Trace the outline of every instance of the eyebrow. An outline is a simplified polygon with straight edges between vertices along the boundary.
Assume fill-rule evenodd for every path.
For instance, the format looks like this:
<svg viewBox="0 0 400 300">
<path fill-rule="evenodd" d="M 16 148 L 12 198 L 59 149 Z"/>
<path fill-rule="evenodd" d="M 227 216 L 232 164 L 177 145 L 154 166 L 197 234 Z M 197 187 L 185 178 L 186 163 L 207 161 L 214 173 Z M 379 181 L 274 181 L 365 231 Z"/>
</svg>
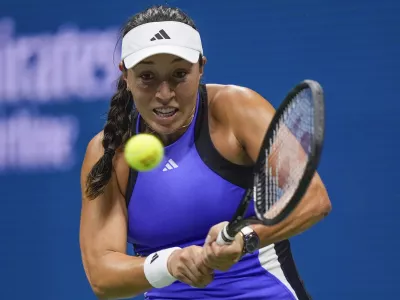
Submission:
<svg viewBox="0 0 400 300">
<path fill-rule="evenodd" d="M 155 63 L 152 61 L 142 61 L 138 63 L 138 65 L 141 64 L 149 65 L 153 65 Z M 183 59 L 181 58 L 175 58 L 171 63 L 171 64 L 176 62 L 183 61 Z"/>
</svg>

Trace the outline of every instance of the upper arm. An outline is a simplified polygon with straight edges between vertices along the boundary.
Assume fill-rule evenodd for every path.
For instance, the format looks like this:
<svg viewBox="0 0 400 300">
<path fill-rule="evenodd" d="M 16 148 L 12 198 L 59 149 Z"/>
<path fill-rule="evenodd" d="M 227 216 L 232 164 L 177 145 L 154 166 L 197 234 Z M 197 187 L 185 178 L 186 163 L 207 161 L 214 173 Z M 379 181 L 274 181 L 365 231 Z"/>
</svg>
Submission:
<svg viewBox="0 0 400 300">
<path fill-rule="evenodd" d="M 87 148 L 81 171 L 81 182 L 82 200 L 80 230 L 80 244 L 83 264 L 89 280 L 91 282 L 91 274 L 101 261 L 101 257 L 111 251 L 125 253 L 126 251 L 127 227 L 127 211 L 124 198 L 121 194 L 118 185 L 115 172 L 113 172 L 112 177 L 107 185 L 103 194 L 92 200 L 88 199 L 85 194 L 86 182 L 86 178 L 93 166 L 103 154 L 100 134 L 92 139 Z"/>
<path fill-rule="evenodd" d="M 275 109 L 267 100 L 257 93 L 247 88 L 231 86 L 229 86 L 221 90 L 219 95 L 217 113 L 222 122 L 226 122 L 231 129 L 236 138 L 252 161 L 256 161 L 265 135 L 270 124 L 275 114 Z M 279 130 L 286 131 L 281 135 L 285 137 L 285 148 L 279 148 L 280 156 L 285 159 L 278 164 L 276 161 L 277 156 L 269 155 L 269 164 L 275 172 L 277 165 L 279 166 L 279 186 L 283 185 L 287 177 L 286 172 L 289 172 L 290 168 L 286 161 L 291 159 L 290 156 L 296 153 L 296 161 L 299 161 L 306 155 L 301 145 L 297 140 L 290 132 L 288 128 L 283 128 Z M 328 195 L 324 185 L 318 173 L 316 172 L 308 190 L 308 194 L 312 196 L 307 198 L 317 197 L 319 201 L 310 201 L 316 206 L 318 210 L 330 210 L 330 203 Z M 299 151 L 292 151 L 294 147 L 298 147 Z M 289 151 L 285 153 L 282 151 Z"/>
<path fill-rule="evenodd" d="M 229 126 L 248 157 L 254 162 L 257 160 L 264 137 L 271 122 L 276 112 L 274 108 L 264 97 L 252 90 L 247 88 L 234 86 L 227 86 L 220 91 L 215 102 L 216 111 L 220 119 Z M 284 185 L 289 169 L 289 160 L 294 159 L 292 156 L 297 154 L 296 161 L 300 161 L 306 157 L 305 153 L 301 145 L 295 137 L 293 136 L 288 128 L 281 126 L 279 130 L 279 135 L 285 139 L 284 147 L 272 148 L 278 150 L 280 155 L 276 155 L 272 152 L 268 159 L 269 163 L 275 175 L 276 168 L 279 164 L 279 185 Z M 292 150 L 297 148 L 297 152 Z"/>
<path fill-rule="evenodd" d="M 276 111 L 271 104 L 259 94 L 252 90 L 247 88 L 235 86 L 225 86 L 216 96 L 216 100 L 213 105 L 215 107 L 214 111 L 218 114 L 217 118 L 222 122 L 228 125 L 236 138 L 250 159 L 254 162 L 257 160 L 258 155 L 264 136 L 271 121 Z"/>
</svg>

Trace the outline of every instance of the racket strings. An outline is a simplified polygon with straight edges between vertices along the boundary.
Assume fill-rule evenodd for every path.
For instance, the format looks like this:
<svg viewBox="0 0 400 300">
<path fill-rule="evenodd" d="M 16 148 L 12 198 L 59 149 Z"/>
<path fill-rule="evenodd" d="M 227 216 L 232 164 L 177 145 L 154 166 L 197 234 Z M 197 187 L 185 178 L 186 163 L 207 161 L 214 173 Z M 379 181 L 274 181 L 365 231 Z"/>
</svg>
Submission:
<svg viewBox="0 0 400 300">
<path fill-rule="evenodd" d="M 277 124 L 270 142 L 270 148 L 265 150 L 265 167 L 264 171 L 258 175 L 257 194 L 260 197 L 264 197 L 265 208 L 263 214 L 265 218 L 271 219 L 277 216 L 286 207 L 297 188 L 305 170 L 308 160 L 308 156 L 311 152 L 314 132 L 313 115 L 314 117 L 312 93 L 310 89 L 304 89 L 296 95 L 283 113 L 281 118 Z"/>
</svg>

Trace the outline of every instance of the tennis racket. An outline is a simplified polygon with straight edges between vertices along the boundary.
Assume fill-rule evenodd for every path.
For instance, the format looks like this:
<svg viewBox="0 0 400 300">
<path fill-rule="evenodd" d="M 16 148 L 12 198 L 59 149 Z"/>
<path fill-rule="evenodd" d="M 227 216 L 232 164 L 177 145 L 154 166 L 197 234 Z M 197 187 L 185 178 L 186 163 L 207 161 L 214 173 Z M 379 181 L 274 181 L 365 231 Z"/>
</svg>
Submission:
<svg viewBox="0 0 400 300">
<path fill-rule="evenodd" d="M 222 245 L 231 243 L 236 235 L 242 228 L 251 224 L 262 224 L 266 226 L 276 225 L 290 215 L 305 194 L 318 166 L 322 150 L 325 128 L 325 113 L 323 89 L 318 82 L 311 80 L 304 80 L 294 87 L 288 94 L 277 110 L 266 132 L 253 172 L 253 184 L 246 191 L 233 217 L 220 233 L 217 239 L 217 244 Z M 255 216 L 243 219 L 250 201 L 254 199 Z"/>
</svg>

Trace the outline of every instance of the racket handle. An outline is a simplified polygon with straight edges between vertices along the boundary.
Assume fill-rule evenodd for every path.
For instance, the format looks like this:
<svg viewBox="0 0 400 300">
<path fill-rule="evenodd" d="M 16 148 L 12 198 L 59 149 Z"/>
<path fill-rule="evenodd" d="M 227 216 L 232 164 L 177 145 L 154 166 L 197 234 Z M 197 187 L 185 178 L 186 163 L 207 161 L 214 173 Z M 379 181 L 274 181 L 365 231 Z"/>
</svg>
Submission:
<svg viewBox="0 0 400 300">
<path fill-rule="evenodd" d="M 232 243 L 234 241 L 235 237 L 232 237 L 227 233 L 227 229 L 228 225 L 226 225 L 219 233 L 216 242 L 219 245 L 228 245 Z"/>
</svg>

